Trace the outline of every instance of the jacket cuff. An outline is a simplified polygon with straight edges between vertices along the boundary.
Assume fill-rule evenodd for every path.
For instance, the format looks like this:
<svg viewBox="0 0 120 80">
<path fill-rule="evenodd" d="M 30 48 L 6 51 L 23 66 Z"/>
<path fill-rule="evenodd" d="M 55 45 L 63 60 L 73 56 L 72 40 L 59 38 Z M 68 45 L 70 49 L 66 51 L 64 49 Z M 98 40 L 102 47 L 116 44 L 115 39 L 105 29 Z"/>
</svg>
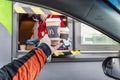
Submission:
<svg viewBox="0 0 120 80">
<path fill-rule="evenodd" d="M 49 46 L 45 43 L 42 43 L 38 46 L 36 47 L 39 48 L 43 50 L 43 51 L 46 55 L 48 58 L 50 56 L 52 52 Z"/>
</svg>

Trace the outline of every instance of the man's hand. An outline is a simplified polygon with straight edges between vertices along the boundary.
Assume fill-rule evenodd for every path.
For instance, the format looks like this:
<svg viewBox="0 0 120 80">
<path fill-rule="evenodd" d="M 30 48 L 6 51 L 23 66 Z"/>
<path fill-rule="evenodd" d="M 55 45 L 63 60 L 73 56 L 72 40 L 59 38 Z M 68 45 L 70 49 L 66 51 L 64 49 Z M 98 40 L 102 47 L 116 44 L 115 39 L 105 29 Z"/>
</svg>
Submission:
<svg viewBox="0 0 120 80">
<path fill-rule="evenodd" d="M 46 43 L 50 48 L 51 44 L 51 41 L 47 34 L 45 34 L 45 36 L 41 39 L 40 40 L 39 44 L 44 43 Z"/>
<path fill-rule="evenodd" d="M 47 34 L 40 40 L 39 45 L 42 43 L 46 43 L 50 48 L 52 52 L 52 55 L 62 44 L 61 43 L 55 46 L 51 46 L 51 41 Z"/>
</svg>

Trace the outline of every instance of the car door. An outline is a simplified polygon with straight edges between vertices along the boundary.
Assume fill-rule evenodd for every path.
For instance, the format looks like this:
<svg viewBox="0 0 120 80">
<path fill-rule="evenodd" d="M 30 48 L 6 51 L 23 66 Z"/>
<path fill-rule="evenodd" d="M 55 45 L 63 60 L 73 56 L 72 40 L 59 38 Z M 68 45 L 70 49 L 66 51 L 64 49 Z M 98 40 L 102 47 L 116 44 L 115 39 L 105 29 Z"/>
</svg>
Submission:
<svg viewBox="0 0 120 80">
<path fill-rule="evenodd" d="M 119 13 L 118 13 L 115 11 L 103 1 L 101 0 L 78 0 L 74 1 L 62 0 L 57 0 L 53 2 L 48 0 L 39 1 L 25 0 L 23 1 L 19 0 L 15 0 L 13 1 L 18 1 L 26 3 L 31 4 L 38 6 L 40 6 L 51 9 L 55 10 L 71 17 L 77 20 L 87 24 L 105 34 L 110 37 L 119 42 L 120 40 L 120 31 L 119 27 L 120 23 Z M 76 67 L 75 65 L 77 64 L 73 63 L 66 63 L 68 64 L 62 63 L 55 65 L 55 62 L 54 65 L 50 64 L 46 64 L 49 65 L 45 67 L 43 71 L 45 71 L 45 73 L 44 72 L 42 73 L 43 79 L 47 79 L 48 78 L 54 80 L 63 79 L 69 79 L 73 80 L 74 79 L 79 80 L 78 76 L 81 74 L 81 70 L 83 73 L 85 70 L 82 71 L 82 68 L 80 67 Z M 89 66 L 92 67 L 92 65 L 96 66 L 97 69 L 99 64 L 99 67 L 101 63 L 97 64 L 97 63 L 90 64 L 88 63 Z M 49 76 L 45 78 L 45 76 L 43 75 L 48 74 L 48 75 L 50 74 L 49 72 L 52 72 L 53 70 L 53 76 L 51 77 Z M 64 68 L 66 72 L 62 71 L 61 70 L 58 66 L 63 65 L 63 64 L 65 65 L 60 68 Z M 94 70 L 95 66 L 92 70 L 91 68 L 92 71 L 89 71 L 89 68 L 88 71 L 89 72 L 97 73 L 97 70 L 93 71 Z M 73 78 L 69 77 L 65 77 L 68 76 L 72 76 L 74 73 L 74 77 Z M 81 63 L 78 63 L 77 66 L 81 66 L 81 65 Z M 72 71 L 77 71 L 75 72 L 73 72 L 69 69 L 73 69 L 74 70 Z M 84 80 L 88 80 L 88 78 L 84 78 Z M 94 77 L 93 79 L 97 80 L 98 79 Z M 80 72 L 78 69 L 78 68 L 81 68 Z M 82 64 L 83 65 L 85 66 L 87 64 Z M 50 71 L 48 72 L 45 70 L 49 70 Z M 59 71 L 58 73 L 56 72 L 57 70 Z M 83 68 L 85 69 L 87 70 L 87 68 Z M 51 70 L 49 68 L 50 66 Z M 74 69 L 72 68 L 76 68 Z M 87 73 L 89 74 L 91 73 Z M 99 68 L 100 70 L 100 67 Z M 82 79 L 82 76 L 81 77 Z"/>
</svg>

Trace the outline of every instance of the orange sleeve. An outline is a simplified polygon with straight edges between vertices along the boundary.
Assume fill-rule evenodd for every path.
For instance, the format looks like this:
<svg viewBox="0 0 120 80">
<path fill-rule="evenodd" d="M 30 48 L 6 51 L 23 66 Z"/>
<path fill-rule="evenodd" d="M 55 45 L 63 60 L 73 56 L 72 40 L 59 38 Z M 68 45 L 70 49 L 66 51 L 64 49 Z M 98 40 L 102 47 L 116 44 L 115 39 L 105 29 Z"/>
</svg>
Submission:
<svg viewBox="0 0 120 80">
<path fill-rule="evenodd" d="M 13 78 L 13 80 L 35 80 L 37 75 L 38 75 L 41 70 L 41 69 L 43 66 L 45 62 L 47 57 L 46 56 L 42 50 L 40 49 L 39 49 L 35 50 L 35 52 L 37 54 L 34 55 L 27 61 L 19 68 L 16 74 Z"/>
<path fill-rule="evenodd" d="M 0 69 L 0 80 L 36 80 L 36 78 L 40 72 L 45 63 L 45 62 L 47 58 L 51 53 L 51 50 L 47 44 L 43 43 L 41 44 L 36 48 L 32 49 L 31 51 L 24 56 L 16 60 L 15 60 L 8 64 L 4 66 Z"/>
</svg>

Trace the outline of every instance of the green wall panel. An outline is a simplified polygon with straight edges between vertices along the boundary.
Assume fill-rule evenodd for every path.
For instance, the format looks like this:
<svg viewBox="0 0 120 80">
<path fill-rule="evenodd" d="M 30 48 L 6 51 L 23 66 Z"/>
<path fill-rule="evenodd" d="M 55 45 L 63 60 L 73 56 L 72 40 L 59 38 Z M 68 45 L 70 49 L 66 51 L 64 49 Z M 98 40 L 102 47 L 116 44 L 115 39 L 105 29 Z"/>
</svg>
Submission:
<svg viewBox="0 0 120 80">
<path fill-rule="evenodd" d="M 0 22 L 7 30 L 11 35 L 12 33 L 12 2 L 11 2 L 7 0 L 0 0 Z"/>
</svg>

